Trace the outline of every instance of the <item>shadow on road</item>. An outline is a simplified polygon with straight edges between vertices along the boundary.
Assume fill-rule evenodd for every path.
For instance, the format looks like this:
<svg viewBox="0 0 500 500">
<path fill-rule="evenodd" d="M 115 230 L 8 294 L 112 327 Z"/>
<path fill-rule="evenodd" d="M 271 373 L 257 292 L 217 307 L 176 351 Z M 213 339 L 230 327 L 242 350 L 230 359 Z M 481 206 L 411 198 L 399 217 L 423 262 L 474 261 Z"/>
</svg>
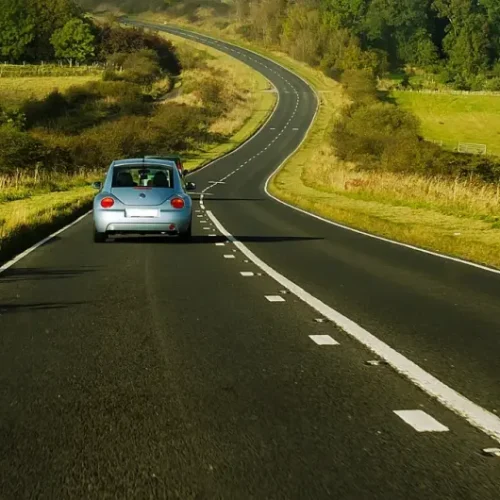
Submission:
<svg viewBox="0 0 500 500">
<path fill-rule="evenodd" d="M 73 306 L 86 304 L 83 302 L 68 302 L 60 303 L 40 302 L 38 303 L 20 303 L 4 304 L 0 303 L 0 317 L 5 314 L 26 311 L 49 310 L 64 309 Z"/>
<path fill-rule="evenodd" d="M 229 239 L 222 235 L 219 235 L 211 237 L 207 235 L 193 235 L 190 241 L 184 241 L 174 236 L 128 236 L 120 235 L 115 237 L 111 237 L 110 243 L 144 243 L 167 244 L 178 244 L 182 245 L 203 244 L 213 244 L 219 242 L 225 242 Z M 249 236 L 237 235 L 233 237 L 243 243 L 273 243 L 288 242 L 311 241 L 317 241 L 325 239 L 321 237 L 305 237 L 283 236 Z"/>
<path fill-rule="evenodd" d="M 2 274 L 0 274 L 0 284 L 16 281 L 37 281 L 47 279 L 65 279 L 95 271 L 96 267 L 88 267 L 82 266 L 81 268 L 75 269 L 65 269 L 43 268 L 13 268 L 9 269 Z"/>
<path fill-rule="evenodd" d="M 224 198 L 212 196 L 211 195 L 210 193 L 205 193 L 204 196 L 206 202 L 219 201 L 239 202 L 244 201 L 251 201 L 255 202 L 256 201 L 260 202 L 269 201 L 269 199 L 267 198 Z M 191 195 L 192 200 L 195 201 L 199 201 L 200 197 L 200 195 Z"/>
</svg>

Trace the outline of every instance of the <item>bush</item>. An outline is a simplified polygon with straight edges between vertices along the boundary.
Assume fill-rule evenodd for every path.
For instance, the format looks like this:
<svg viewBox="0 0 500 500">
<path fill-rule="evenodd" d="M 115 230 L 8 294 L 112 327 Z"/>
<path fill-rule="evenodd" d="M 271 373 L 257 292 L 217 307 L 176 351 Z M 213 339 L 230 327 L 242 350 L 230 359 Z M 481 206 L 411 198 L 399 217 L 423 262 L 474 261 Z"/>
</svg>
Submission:
<svg viewBox="0 0 500 500">
<path fill-rule="evenodd" d="M 167 152 L 170 150 L 184 150 L 188 149 L 196 143 L 203 142 L 209 140 L 208 127 L 210 123 L 210 119 L 205 115 L 202 109 L 189 106 L 171 103 L 163 105 L 154 116 L 150 119 L 150 127 L 154 131 L 155 137 L 153 145 L 154 150 Z"/>
<path fill-rule="evenodd" d="M 346 70 L 342 75 L 341 82 L 345 92 L 357 106 L 363 105 L 372 104 L 378 100 L 377 84 L 374 74 L 369 70 Z"/>
<path fill-rule="evenodd" d="M 141 28 L 125 28 L 118 26 L 105 25 L 100 31 L 98 39 L 99 51 L 99 58 L 103 61 L 107 60 L 109 56 L 119 53 L 132 53 L 143 50 L 153 50 L 157 55 L 159 64 L 161 69 L 175 76 L 179 75 L 182 68 L 174 47 L 172 43 L 162 37 L 152 33 L 147 32 Z"/>
<path fill-rule="evenodd" d="M 418 148 L 418 136 L 419 124 L 417 118 L 389 103 L 376 103 L 363 106 L 359 106 L 345 111 L 342 119 L 335 125 L 333 133 L 333 142 L 338 154 L 341 159 L 360 163 L 369 168 L 385 168 L 391 170 L 414 170 L 415 152 Z"/>
<path fill-rule="evenodd" d="M 200 97 L 207 112 L 212 115 L 219 115 L 227 110 L 228 103 L 224 96 L 225 88 L 225 84 L 223 80 L 216 77 L 210 76 L 200 81 L 198 91 Z"/>
<path fill-rule="evenodd" d="M 23 104 L 21 110 L 26 117 L 26 124 L 27 128 L 31 128 L 37 125 L 48 125 L 67 112 L 69 107 L 69 103 L 59 91 L 55 90 L 48 95 L 45 99 L 40 100 L 30 99 Z"/>
<path fill-rule="evenodd" d="M 150 88 L 155 81 L 161 77 L 161 69 L 159 63 L 159 59 L 155 51 L 149 50 L 142 50 L 128 55 L 125 59 L 123 63 L 124 74 L 122 76 L 123 79 L 136 84 L 143 85 Z"/>
<path fill-rule="evenodd" d="M 43 145 L 27 133 L 19 130 L 11 124 L 0 126 L 0 172 L 5 173 L 11 173 L 17 168 L 29 168 L 42 159 L 44 155 Z"/>
<path fill-rule="evenodd" d="M 185 45 L 181 45 L 177 51 L 180 62 L 184 70 L 196 69 L 203 69 L 207 67 L 206 61 L 212 58 L 206 51 L 201 50 L 197 50 Z"/>
<path fill-rule="evenodd" d="M 485 82 L 484 89 L 488 91 L 493 91 L 495 92 L 500 91 L 500 77 L 495 77 L 491 79 L 490 79 Z"/>
</svg>

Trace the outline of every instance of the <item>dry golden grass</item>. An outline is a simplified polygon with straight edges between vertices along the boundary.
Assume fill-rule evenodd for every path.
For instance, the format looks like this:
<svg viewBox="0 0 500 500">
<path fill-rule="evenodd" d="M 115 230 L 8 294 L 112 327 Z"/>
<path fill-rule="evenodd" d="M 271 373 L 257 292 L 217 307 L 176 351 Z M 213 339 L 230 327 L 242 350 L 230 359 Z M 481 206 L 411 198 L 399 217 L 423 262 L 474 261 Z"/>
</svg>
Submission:
<svg viewBox="0 0 500 500">
<path fill-rule="evenodd" d="M 308 136 L 300 149 L 273 178 L 269 185 L 270 191 L 276 196 L 297 206 L 348 226 L 396 240 L 500 268 L 500 216 L 498 187 L 478 183 L 436 178 L 428 179 L 422 176 L 372 172 L 358 172 L 338 160 L 331 151 L 328 138 L 331 127 L 345 98 L 340 85 L 320 72 L 278 51 L 249 44 L 236 34 L 238 24 L 231 19 L 214 16 L 213 10 L 198 11 L 198 20 L 192 23 L 185 18 L 154 14 L 143 15 L 143 19 L 155 22 L 165 21 L 227 40 L 265 55 L 296 72 L 310 83 L 317 92 L 320 99 L 318 114 Z M 225 27 L 220 29 L 224 21 Z"/>
<path fill-rule="evenodd" d="M 363 171 L 338 160 L 330 147 L 325 145 L 311 157 L 311 166 L 303 171 L 303 180 L 306 185 L 324 191 L 343 195 L 355 199 L 381 202 L 398 206 L 405 205 L 416 208 L 425 208 L 442 212 L 451 215 L 464 216 L 490 220 L 494 224 L 500 221 L 500 185 L 486 184 L 471 178 L 427 177 L 415 174 L 407 174 L 379 171 Z"/>
<path fill-rule="evenodd" d="M 80 85 L 90 81 L 97 80 L 101 77 L 98 75 L 89 75 L 87 76 L 72 76 L 50 77 L 30 77 L 8 78 L 0 78 L 0 98 L 2 105 L 6 107 L 19 105 L 25 100 L 32 97 L 39 99 L 46 97 L 51 92 L 57 88 L 61 92 L 74 85 Z"/>
</svg>

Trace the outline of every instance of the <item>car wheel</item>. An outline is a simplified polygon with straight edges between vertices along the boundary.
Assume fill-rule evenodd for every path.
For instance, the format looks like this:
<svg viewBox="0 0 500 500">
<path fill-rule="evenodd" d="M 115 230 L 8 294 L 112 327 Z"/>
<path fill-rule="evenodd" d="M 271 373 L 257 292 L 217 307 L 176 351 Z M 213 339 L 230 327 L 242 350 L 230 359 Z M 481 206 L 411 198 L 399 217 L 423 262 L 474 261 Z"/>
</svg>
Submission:
<svg viewBox="0 0 500 500">
<path fill-rule="evenodd" d="M 191 222 L 187 230 L 183 232 L 180 233 L 179 236 L 182 241 L 188 241 L 191 239 L 192 235 L 192 225 Z"/>
<path fill-rule="evenodd" d="M 94 238 L 93 238 L 95 243 L 102 243 L 106 242 L 107 237 L 107 233 L 106 232 L 102 233 L 99 232 L 94 229 Z"/>
</svg>

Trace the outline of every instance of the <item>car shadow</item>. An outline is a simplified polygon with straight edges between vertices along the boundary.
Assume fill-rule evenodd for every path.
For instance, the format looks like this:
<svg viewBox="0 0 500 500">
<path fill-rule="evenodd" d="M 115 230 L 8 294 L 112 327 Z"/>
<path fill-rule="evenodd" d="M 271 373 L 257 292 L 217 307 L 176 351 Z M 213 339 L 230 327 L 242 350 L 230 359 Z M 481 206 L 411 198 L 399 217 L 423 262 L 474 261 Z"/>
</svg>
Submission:
<svg viewBox="0 0 500 500">
<path fill-rule="evenodd" d="M 269 199 L 265 198 L 226 198 L 218 197 L 214 196 L 209 193 L 204 193 L 204 197 L 207 199 L 205 200 L 210 202 L 217 201 L 226 201 L 233 202 L 250 201 L 254 202 L 256 201 L 260 202 L 269 201 Z M 200 195 L 196 193 L 191 195 L 192 201 L 200 201 Z"/>
<path fill-rule="evenodd" d="M 153 235 L 149 236 L 132 236 L 120 235 L 116 237 L 112 236 L 109 242 L 119 244 L 142 243 L 165 244 L 191 245 L 194 244 L 212 244 L 220 242 L 227 242 L 228 238 L 222 235 L 211 236 L 205 235 L 193 235 L 189 241 L 183 240 L 175 236 Z M 317 241 L 325 239 L 320 237 L 306 237 L 284 236 L 260 236 L 236 235 L 232 237 L 243 243 L 275 243 L 286 242 Z"/>
</svg>

